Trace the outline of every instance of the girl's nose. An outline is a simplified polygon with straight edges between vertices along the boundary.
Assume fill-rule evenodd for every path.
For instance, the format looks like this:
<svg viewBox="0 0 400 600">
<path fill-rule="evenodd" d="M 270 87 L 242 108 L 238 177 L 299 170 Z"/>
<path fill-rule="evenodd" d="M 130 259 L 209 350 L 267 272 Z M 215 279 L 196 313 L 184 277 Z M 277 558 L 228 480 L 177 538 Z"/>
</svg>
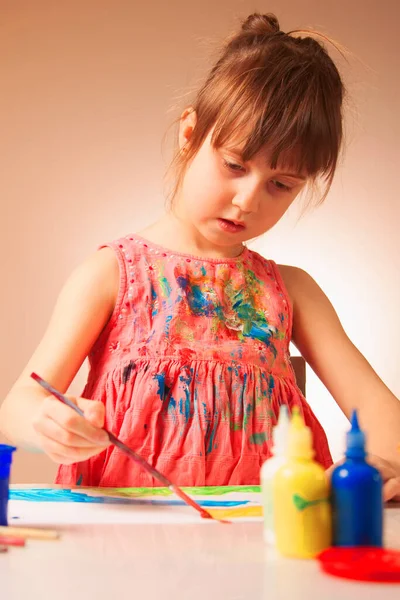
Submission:
<svg viewBox="0 0 400 600">
<path fill-rule="evenodd" d="M 234 196 L 232 201 L 233 205 L 237 206 L 243 213 L 255 213 L 259 210 L 260 198 L 260 190 L 254 185 L 243 186 L 239 189 Z"/>
</svg>

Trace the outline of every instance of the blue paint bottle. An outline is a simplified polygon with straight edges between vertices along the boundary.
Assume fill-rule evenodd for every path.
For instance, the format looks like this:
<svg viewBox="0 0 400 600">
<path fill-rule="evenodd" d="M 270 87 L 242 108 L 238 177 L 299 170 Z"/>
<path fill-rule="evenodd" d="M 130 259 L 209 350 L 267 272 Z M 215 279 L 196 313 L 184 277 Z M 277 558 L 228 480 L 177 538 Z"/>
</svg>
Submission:
<svg viewBox="0 0 400 600">
<path fill-rule="evenodd" d="M 334 469 L 332 476 L 333 541 L 333 546 L 348 547 L 355 547 L 364 546 L 383 547 L 383 483 L 382 478 L 378 470 L 366 462 L 365 439 L 365 434 L 360 430 L 356 411 L 354 411 L 351 420 L 351 429 L 347 434 L 346 461 Z"/>
<path fill-rule="evenodd" d="M 7 526 L 8 524 L 7 512 L 8 508 L 9 488 L 9 481 L 12 459 L 12 455 L 16 448 L 6 445 L 0 445 L 0 526 Z"/>
</svg>

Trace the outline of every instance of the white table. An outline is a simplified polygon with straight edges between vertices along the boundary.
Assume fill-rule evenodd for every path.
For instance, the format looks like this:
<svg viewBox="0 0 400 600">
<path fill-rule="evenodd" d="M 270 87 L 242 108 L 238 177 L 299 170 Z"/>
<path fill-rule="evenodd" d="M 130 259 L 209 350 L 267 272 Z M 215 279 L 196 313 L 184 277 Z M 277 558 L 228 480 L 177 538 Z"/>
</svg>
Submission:
<svg viewBox="0 0 400 600">
<path fill-rule="evenodd" d="M 114 505 L 10 501 L 10 524 L 56 527 L 62 534 L 59 541 L 28 541 L 26 548 L 15 548 L 0 557 L 0 600 L 103 600 L 107 599 L 186 600 L 334 600 L 366 600 L 400 600 L 400 585 L 367 584 L 337 579 L 321 573 L 317 561 L 292 560 L 284 559 L 265 547 L 262 537 L 262 523 L 260 518 L 243 519 L 228 525 L 201 520 L 187 507 L 168 507 L 168 519 L 159 518 L 160 506 L 148 506 L 141 509 L 147 514 L 145 522 L 141 522 L 134 516 L 139 512 L 131 506 Z M 400 549 L 400 506 L 385 509 L 386 545 Z M 19 514 L 19 520 L 11 519 Z"/>
</svg>

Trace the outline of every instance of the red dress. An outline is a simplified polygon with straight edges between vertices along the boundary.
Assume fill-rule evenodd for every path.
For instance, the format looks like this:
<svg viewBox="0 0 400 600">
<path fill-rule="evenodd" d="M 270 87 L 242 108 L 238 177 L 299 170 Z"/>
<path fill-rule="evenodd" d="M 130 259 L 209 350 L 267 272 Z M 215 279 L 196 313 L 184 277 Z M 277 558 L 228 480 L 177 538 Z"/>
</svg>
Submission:
<svg viewBox="0 0 400 600">
<path fill-rule="evenodd" d="M 167 250 L 134 234 L 106 245 L 114 249 L 120 266 L 120 287 L 113 315 L 89 354 L 90 374 L 82 396 L 103 402 L 106 410 L 106 427 L 175 483 L 182 486 L 206 486 L 259 484 L 260 465 L 270 456 L 271 433 L 281 404 L 300 406 L 307 425 L 312 429 L 316 459 L 327 469 L 332 463 L 326 435 L 296 384 L 289 354 L 292 322 L 291 308 L 283 282 L 275 263 L 246 248 L 239 257 L 232 259 L 201 258 Z M 113 446 L 87 461 L 59 467 L 56 482 L 68 485 L 135 487 L 156 486 L 158 482 Z"/>
</svg>

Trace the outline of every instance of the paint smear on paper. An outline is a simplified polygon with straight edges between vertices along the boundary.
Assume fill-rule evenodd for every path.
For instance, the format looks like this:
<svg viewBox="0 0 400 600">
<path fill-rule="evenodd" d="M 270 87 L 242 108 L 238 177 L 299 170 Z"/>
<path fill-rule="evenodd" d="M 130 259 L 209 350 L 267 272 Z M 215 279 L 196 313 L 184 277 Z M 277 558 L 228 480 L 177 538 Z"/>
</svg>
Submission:
<svg viewBox="0 0 400 600">
<path fill-rule="evenodd" d="M 141 488 L 92 488 L 93 490 L 99 492 L 104 495 L 115 495 L 132 497 L 159 496 L 169 496 L 173 494 L 169 488 L 161 487 L 145 487 Z M 260 493 L 261 490 L 260 486 L 209 486 L 207 487 L 185 487 L 181 488 L 189 495 L 202 496 L 223 495 L 234 492 L 243 493 Z M 84 490 L 86 488 L 80 488 Z"/>
<path fill-rule="evenodd" d="M 118 497 L 98 495 L 92 495 L 79 492 L 75 492 L 71 489 L 31 488 L 32 489 L 14 490 L 10 490 L 10 499 L 13 500 L 37 502 L 64 502 L 84 503 L 103 504 L 142 505 L 175 506 L 187 506 L 183 501 L 176 499 L 164 499 L 156 500 L 148 498 Z M 204 507 L 236 507 L 248 504 L 249 500 L 200 500 L 199 504 Z M 97 493 L 97 489 L 92 491 Z"/>
<path fill-rule="evenodd" d="M 212 517 L 218 520 L 223 519 L 232 519 L 246 517 L 263 517 L 263 511 L 262 506 L 255 506 L 246 506 L 235 508 L 217 509 L 213 509 L 209 510 Z"/>
</svg>

